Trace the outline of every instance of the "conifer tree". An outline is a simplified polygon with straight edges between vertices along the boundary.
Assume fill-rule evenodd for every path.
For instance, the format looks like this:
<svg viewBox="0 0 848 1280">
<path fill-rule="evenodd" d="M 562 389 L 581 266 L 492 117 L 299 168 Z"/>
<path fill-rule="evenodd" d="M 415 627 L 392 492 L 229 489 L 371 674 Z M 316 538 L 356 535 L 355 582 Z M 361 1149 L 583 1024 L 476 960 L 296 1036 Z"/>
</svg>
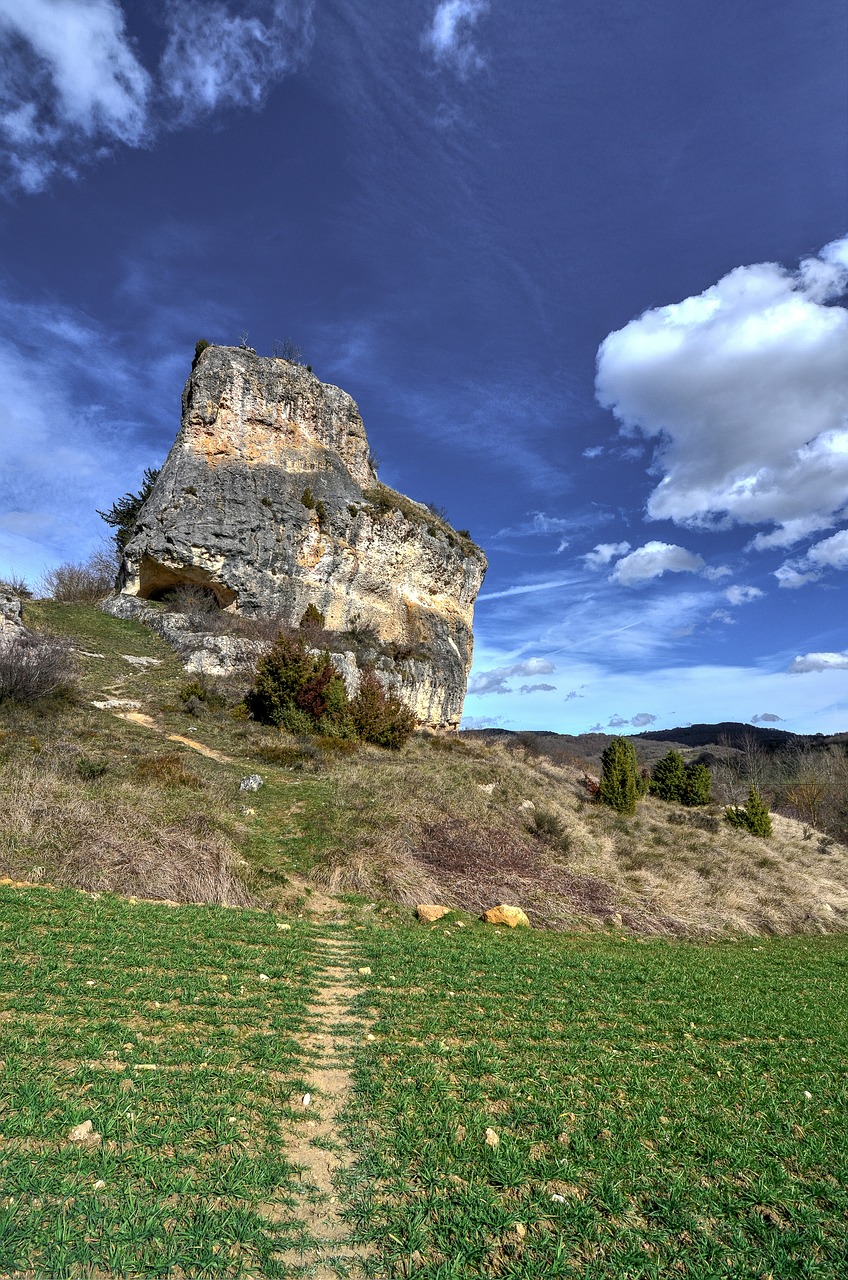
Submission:
<svg viewBox="0 0 848 1280">
<path fill-rule="evenodd" d="M 602 753 L 602 772 L 599 791 L 599 800 L 623 814 L 635 814 L 638 791 L 636 752 L 633 744 L 629 739 L 620 736 L 614 738 Z"/>
</svg>

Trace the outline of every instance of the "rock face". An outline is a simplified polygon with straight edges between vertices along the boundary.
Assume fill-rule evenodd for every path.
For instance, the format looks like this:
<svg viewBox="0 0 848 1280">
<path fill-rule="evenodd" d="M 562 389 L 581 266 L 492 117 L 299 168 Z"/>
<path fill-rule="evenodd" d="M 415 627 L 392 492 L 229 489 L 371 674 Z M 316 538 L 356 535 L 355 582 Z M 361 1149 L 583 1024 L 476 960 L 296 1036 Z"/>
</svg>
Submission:
<svg viewBox="0 0 848 1280">
<path fill-rule="evenodd" d="M 119 579 L 122 594 L 156 601 L 186 582 L 214 591 L 219 607 L 250 616 L 273 616 L 297 626 L 310 603 L 322 613 L 327 629 L 374 645 L 373 663 L 382 682 L 399 694 L 424 726 L 454 728 L 459 722 L 471 660 L 473 606 L 487 567 L 483 551 L 430 510 L 378 483 L 360 413 L 349 395 L 287 360 L 258 357 L 249 350 L 212 346 L 199 355 L 183 393 L 182 427 L 127 545 Z"/>
<path fill-rule="evenodd" d="M 21 601 L 7 584 L 0 582 L 0 643 L 19 638 L 26 633 L 22 619 L 22 610 Z"/>
</svg>

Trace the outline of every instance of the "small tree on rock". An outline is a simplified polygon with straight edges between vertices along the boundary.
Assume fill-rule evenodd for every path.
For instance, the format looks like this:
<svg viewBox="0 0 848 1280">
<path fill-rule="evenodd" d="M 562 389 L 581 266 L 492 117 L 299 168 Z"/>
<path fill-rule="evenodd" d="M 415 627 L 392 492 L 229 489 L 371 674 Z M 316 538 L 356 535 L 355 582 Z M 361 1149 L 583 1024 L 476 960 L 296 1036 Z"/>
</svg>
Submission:
<svg viewBox="0 0 848 1280">
<path fill-rule="evenodd" d="M 635 814 L 638 791 L 638 774 L 636 754 L 633 744 L 629 739 L 620 736 L 614 738 L 602 753 L 602 771 L 599 792 L 599 800 L 623 814 Z"/>
</svg>

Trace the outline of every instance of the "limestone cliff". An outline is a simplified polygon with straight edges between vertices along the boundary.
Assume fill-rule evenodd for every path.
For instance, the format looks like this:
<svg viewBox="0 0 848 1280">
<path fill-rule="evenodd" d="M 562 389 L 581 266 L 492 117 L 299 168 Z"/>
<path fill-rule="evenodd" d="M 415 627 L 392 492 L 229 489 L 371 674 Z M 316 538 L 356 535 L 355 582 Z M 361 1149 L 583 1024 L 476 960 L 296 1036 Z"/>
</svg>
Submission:
<svg viewBox="0 0 848 1280">
<path fill-rule="evenodd" d="M 221 608 L 249 615 L 275 615 L 296 626 L 310 603 L 316 606 L 334 633 L 375 634 L 379 643 L 373 655 L 381 680 L 397 690 L 425 726 L 455 727 L 459 722 L 471 660 L 473 606 L 487 567 L 483 551 L 430 510 L 378 483 L 359 411 L 349 395 L 287 360 L 260 357 L 241 348 L 207 347 L 196 362 L 184 391 L 182 426 L 125 550 L 120 579 L 123 594 L 156 600 L 186 581 L 211 588 Z"/>
</svg>

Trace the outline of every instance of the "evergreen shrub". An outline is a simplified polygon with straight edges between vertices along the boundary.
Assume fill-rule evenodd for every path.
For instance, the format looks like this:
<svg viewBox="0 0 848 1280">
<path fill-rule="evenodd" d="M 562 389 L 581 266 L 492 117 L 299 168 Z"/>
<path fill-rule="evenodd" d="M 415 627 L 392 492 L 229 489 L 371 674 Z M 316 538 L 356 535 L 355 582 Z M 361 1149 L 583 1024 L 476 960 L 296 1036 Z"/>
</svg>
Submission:
<svg viewBox="0 0 848 1280">
<path fill-rule="evenodd" d="M 639 786 L 636 754 L 633 744 L 629 739 L 619 736 L 611 741 L 602 754 L 602 771 L 598 795 L 599 800 L 623 814 L 635 814 Z"/>
<path fill-rule="evenodd" d="M 746 806 L 736 806 L 728 807 L 725 811 L 725 816 L 728 822 L 736 828 L 746 830 L 753 835 L 764 838 L 772 835 L 772 820 L 767 806 L 760 795 L 756 785 L 750 784 L 748 799 Z"/>
</svg>

